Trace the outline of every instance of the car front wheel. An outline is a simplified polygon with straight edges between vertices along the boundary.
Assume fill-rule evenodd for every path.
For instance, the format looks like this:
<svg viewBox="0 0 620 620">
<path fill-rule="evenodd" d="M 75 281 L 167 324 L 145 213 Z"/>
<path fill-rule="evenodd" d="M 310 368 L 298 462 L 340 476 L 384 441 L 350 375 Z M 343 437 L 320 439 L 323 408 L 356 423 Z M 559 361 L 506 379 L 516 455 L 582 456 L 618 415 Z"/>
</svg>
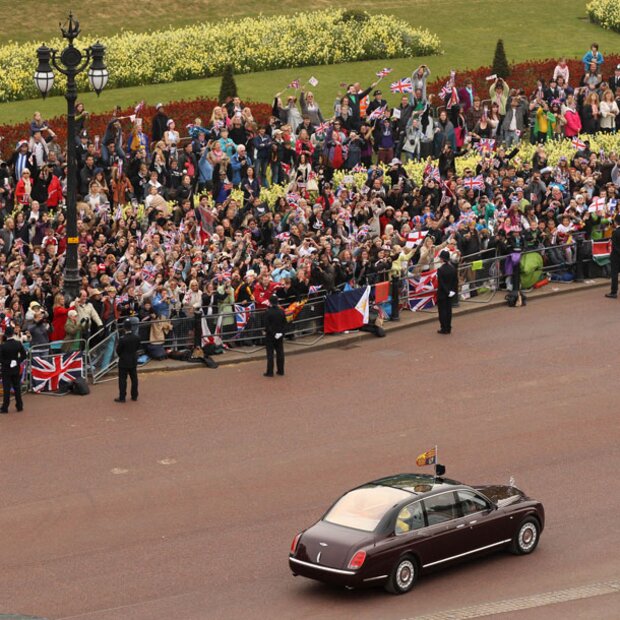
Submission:
<svg viewBox="0 0 620 620">
<path fill-rule="evenodd" d="M 418 577 L 418 568 L 417 563 L 414 558 L 408 556 L 400 559 L 393 569 L 385 586 L 387 591 L 394 594 L 404 594 L 410 591 L 413 587 Z"/>
<path fill-rule="evenodd" d="M 512 553 L 519 555 L 524 555 L 532 553 L 538 544 L 540 531 L 540 526 L 537 520 L 533 517 L 529 517 L 522 521 L 518 529 L 513 538 L 510 549 Z"/>
</svg>

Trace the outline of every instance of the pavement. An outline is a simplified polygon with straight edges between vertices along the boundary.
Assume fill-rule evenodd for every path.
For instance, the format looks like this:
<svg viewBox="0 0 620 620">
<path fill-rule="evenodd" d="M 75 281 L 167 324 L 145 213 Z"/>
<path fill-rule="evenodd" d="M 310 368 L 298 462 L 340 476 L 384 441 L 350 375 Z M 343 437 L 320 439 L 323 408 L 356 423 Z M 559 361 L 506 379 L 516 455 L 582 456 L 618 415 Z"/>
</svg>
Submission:
<svg viewBox="0 0 620 620">
<path fill-rule="evenodd" d="M 320 334 L 286 341 L 285 352 L 287 356 L 327 349 L 334 347 L 339 348 L 358 343 L 364 340 L 377 338 L 371 333 L 359 331 L 346 332 L 348 333 L 324 335 Z M 546 286 L 526 293 L 528 303 L 551 296 L 562 295 L 589 289 L 609 286 L 609 279 L 588 279 L 581 283 L 569 282 L 552 282 Z M 452 311 L 455 319 L 461 315 L 503 307 L 509 312 L 516 310 L 506 307 L 505 296 L 507 291 L 498 291 L 492 295 L 487 294 L 471 300 L 463 301 Z M 385 321 L 384 328 L 387 335 L 400 330 L 438 321 L 436 310 L 416 312 L 401 311 L 399 321 Z M 241 347 L 231 349 L 213 358 L 220 365 L 231 365 L 265 359 L 264 347 Z M 160 361 L 151 360 L 140 367 L 140 373 L 184 370 L 194 368 L 196 364 L 169 359 Z M 116 376 L 116 368 L 107 377 Z"/>
<path fill-rule="evenodd" d="M 115 404 L 115 383 L 96 385 L 89 396 L 58 399 L 26 394 L 24 413 L 11 413 L 0 421 L 0 613 L 37 616 L 55 620 L 223 620 L 234 619 L 391 620 L 496 617 L 501 620 L 610 619 L 620 617 L 620 532 L 617 515 L 617 473 L 620 467 L 620 430 L 616 400 L 620 304 L 586 285 L 568 298 L 548 294 L 520 309 L 501 308 L 487 313 L 458 312 L 450 338 L 437 335 L 435 324 L 400 332 L 398 338 L 373 338 L 288 359 L 286 377 L 263 378 L 263 359 L 210 371 L 199 366 L 182 373 L 144 373 L 138 403 Z M 547 520 L 538 550 L 529 557 L 515 557 L 502 553 L 426 576 L 409 595 L 397 597 L 378 590 L 348 592 L 291 576 L 286 562 L 292 536 L 315 521 L 343 491 L 381 476 L 415 469 L 415 456 L 437 443 L 448 476 L 471 483 L 506 483 L 511 480 L 545 505 Z"/>
</svg>

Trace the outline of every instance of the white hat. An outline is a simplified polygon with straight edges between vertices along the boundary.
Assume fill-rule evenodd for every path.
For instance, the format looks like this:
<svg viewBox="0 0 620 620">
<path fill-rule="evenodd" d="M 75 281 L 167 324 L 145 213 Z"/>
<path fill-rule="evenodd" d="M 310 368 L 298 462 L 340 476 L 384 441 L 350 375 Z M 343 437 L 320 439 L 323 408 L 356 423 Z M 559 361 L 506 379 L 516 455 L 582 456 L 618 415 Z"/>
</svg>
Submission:
<svg viewBox="0 0 620 620">
<path fill-rule="evenodd" d="M 155 107 L 157 111 L 160 108 L 164 107 L 163 104 L 164 103 L 159 102 L 161 103 L 157 103 Z"/>
<path fill-rule="evenodd" d="M 390 165 L 399 165 L 403 162 L 397 158 L 393 158 L 391 162 L 390 161 Z"/>
<path fill-rule="evenodd" d="M 245 277 L 253 276 L 254 277 L 256 276 L 256 272 L 253 270 L 251 269 L 246 272 Z"/>
</svg>

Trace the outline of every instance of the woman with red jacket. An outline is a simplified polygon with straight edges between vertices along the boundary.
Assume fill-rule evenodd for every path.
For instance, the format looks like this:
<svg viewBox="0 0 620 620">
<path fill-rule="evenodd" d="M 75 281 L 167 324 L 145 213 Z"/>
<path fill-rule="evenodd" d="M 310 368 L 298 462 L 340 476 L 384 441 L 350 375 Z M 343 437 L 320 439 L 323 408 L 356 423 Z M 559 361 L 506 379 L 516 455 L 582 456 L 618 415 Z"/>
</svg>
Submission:
<svg viewBox="0 0 620 620">
<path fill-rule="evenodd" d="M 52 174 L 50 182 L 48 186 L 48 197 L 46 202 L 48 209 L 56 209 L 59 205 L 63 198 L 63 190 L 62 185 L 58 177 Z"/>
<path fill-rule="evenodd" d="M 567 99 L 566 105 L 563 111 L 563 117 L 565 120 L 564 130 L 565 136 L 571 138 L 576 136 L 581 132 L 582 126 L 581 119 L 576 109 L 576 103 L 573 96 L 569 96 Z"/>
<path fill-rule="evenodd" d="M 52 313 L 52 319 L 51 323 L 52 327 L 52 332 L 50 336 L 50 341 L 64 340 L 66 334 L 65 331 L 65 322 L 66 324 L 69 309 L 65 307 L 63 294 L 59 294 L 55 295 Z"/>
<path fill-rule="evenodd" d="M 30 170 L 26 169 L 22 172 L 22 175 L 15 188 L 15 198 L 16 206 L 26 207 L 30 205 L 32 188 L 33 185 Z"/>
</svg>

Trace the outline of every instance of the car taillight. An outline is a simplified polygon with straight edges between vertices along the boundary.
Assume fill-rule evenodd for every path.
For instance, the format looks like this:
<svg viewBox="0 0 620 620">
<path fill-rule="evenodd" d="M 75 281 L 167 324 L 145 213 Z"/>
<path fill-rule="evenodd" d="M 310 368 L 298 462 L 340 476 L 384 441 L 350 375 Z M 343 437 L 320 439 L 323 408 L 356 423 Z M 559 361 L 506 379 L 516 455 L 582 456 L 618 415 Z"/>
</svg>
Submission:
<svg viewBox="0 0 620 620">
<path fill-rule="evenodd" d="M 354 554 L 349 563 L 348 566 L 349 569 L 360 569 L 363 564 L 366 558 L 366 551 L 359 551 Z"/>
<path fill-rule="evenodd" d="M 299 532 L 294 538 L 291 544 L 290 554 L 294 554 L 296 552 L 297 546 L 303 532 Z"/>
</svg>

